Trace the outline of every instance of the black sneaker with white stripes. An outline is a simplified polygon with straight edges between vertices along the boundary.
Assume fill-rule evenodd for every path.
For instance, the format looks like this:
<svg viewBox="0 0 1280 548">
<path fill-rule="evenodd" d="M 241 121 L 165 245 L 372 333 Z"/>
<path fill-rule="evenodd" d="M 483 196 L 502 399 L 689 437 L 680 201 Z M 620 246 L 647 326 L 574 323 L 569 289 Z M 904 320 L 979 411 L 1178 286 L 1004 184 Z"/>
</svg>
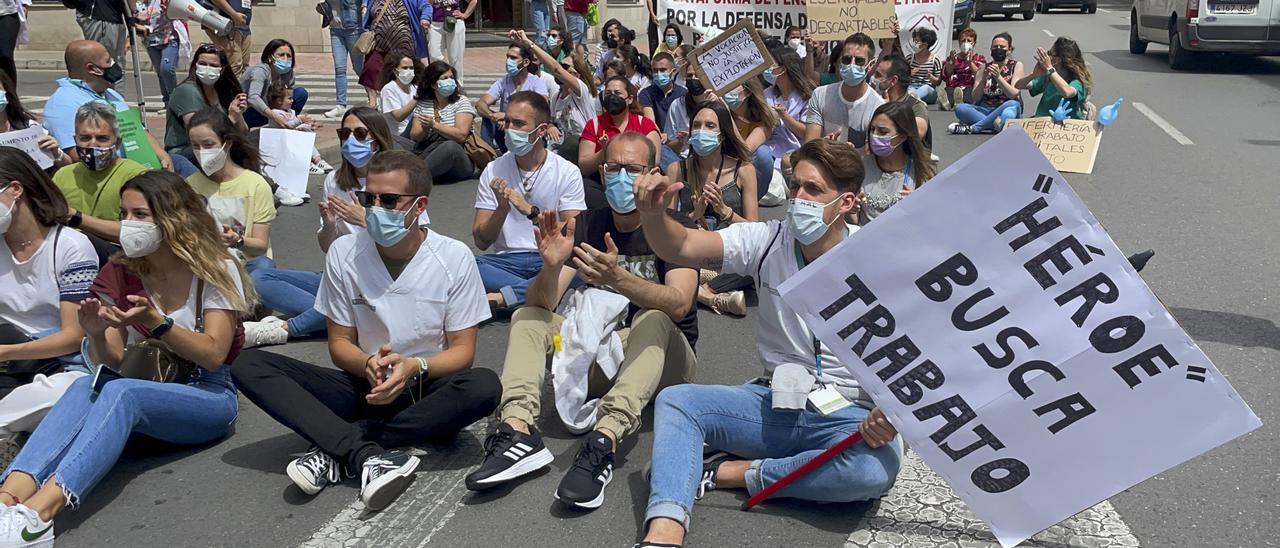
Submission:
<svg viewBox="0 0 1280 548">
<path fill-rule="evenodd" d="M 695 500 L 700 500 L 707 492 L 715 490 L 719 465 L 734 458 L 731 454 L 721 451 L 717 451 L 704 457 L 704 462 L 701 477 L 695 495 Z"/>
<path fill-rule="evenodd" d="M 341 474 L 341 466 L 333 457 L 321 451 L 318 447 L 312 446 L 307 453 L 289 463 L 286 468 L 287 474 L 300 489 L 308 495 L 316 495 L 327 485 L 340 483 L 342 479 Z"/>
<path fill-rule="evenodd" d="M 466 476 L 465 480 L 467 488 L 473 491 L 487 489 L 536 471 L 549 465 L 553 460 L 553 455 L 545 446 L 539 434 L 531 426 L 529 434 L 517 431 L 504 422 L 500 424 L 484 441 L 484 459 L 477 469 Z"/>
<path fill-rule="evenodd" d="M 554 496 L 564 504 L 580 508 L 593 509 L 600 507 L 604 500 L 604 489 L 611 482 L 613 475 L 614 452 L 611 439 L 599 431 L 594 431 L 589 434 L 575 458 L 574 464 L 562 480 Z"/>
<path fill-rule="evenodd" d="M 362 466 L 360 498 L 368 510 L 381 511 L 391 504 L 408 487 L 419 464 L 419 458 L 401 450 L 392 450 L 366 458 Z"/>
</svg>

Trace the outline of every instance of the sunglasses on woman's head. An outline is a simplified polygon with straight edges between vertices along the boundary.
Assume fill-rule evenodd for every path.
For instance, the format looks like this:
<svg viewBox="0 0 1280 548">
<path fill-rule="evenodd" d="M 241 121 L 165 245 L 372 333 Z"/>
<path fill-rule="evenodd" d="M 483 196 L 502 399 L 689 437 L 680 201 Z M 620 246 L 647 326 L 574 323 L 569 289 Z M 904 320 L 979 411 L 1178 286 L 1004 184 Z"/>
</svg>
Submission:
<svg viewBox="0 0 1280 548">
<path fill-rule="evenodd" d="M 197 47 L 196 51 L 197 55 L 201 53 L 219 53 L 224 51 L 222 47 L 216 44 L 210 43 L 204 43 Z"/>
<path fill-rule="evenodd" d="M 342 127 L 336 129 L 336 131 L 340 141 L 344 141 L 353 134 L 358 140 L 363 141 L 368 140 L 370 133 L 368 129 L 364 127 L 360 127 L 353 129 Z"/>
<path fill-rule="evenodd" d="M 396 209 L 400 199 L 406 197 L 418 197 L 422 195 L 418 194 L 406 194 L 384 193 L 375 194 L 367 191 L 356 191 L 355 193 L 358 203 L 364 207 L 370 207 L 374 206 L 376 201 L 377 205 L 385 209 Z"/>
</svg>

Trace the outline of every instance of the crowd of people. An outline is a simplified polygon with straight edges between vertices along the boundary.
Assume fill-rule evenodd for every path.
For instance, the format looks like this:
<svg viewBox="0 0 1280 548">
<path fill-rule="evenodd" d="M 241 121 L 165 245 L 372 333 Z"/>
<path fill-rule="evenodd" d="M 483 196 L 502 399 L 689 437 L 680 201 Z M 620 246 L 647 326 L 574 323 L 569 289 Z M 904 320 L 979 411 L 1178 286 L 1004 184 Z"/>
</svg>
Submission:
<svg viewBox="0 0 1280 548">
<path fill-rule="evenodd" d="M 18 148 L 0 148 L 0 404 L 0 545 L 41 542 L 17 531 L 47 531 L 60 511 L 78 506 L 115 464 L 132 432 L 187 446 L 228 436 L 237 414 L 238 391 L 312 446 L 285 471 L 307 495 L 359 476 L 360 498 L 369 510 L 385 509 L 406 488 L 419 460 L 404 449 L 496 416 L 480 465 L 466 476 L 467 488 L 484 491 L 548 467 L 554 459 L 536 428 L 549 369 L 558 419 L 584 438 L 554 497 L 567 506 L 589 509 L 602 505 L 619 443 L 638 432 L 645 407 L 656 406 L 650 489 L 639 547 L 682 546 L 696 499 L 714 488 L 758 492 L 852 432 L 866 440 L 776 495 L 825 502 L 874 499 L 892 487 L 903 456 L 903 441 L 848 369 L 771 289 L 923 186 L 938 172 L 929 104 L 956 112 L 951 134 L 996 132 L 1038 95 L 1037 117 L 1055 110 L 1083 119 L 1093 84 L 1076 42 L 1064 37 L 1036 51 L 1028 71 L 1005 32 L 991 38 L 988 55 L 978 52 L 978 33 L 966 28 L 945 59 L 929 53 L 939 36 L 917 30 L 909 48 L 860 33 L 830 44 L 815 42 L 798 27 L 766 40 L 771 67 L 733 89 L 712 90 L 696 77 L 689 60 L 696 41 L 674 25 L 649 24 L 647 56 L 633 43 L 637 34 L 615 19 L 603 23 L 600 47 L 587 47 L 586 3 L 532 0 L 536 32 L 511 31 L 504 73 L 477 99 L 463 94 L 465 28 L 474 0 L 327 0 L 318 7 L 331 34 L 339 94 L 333 130 L 303 112 L 309 93 L 294 81 L 295 47 L 284 39 L 269 40 L 251 65 L 250 6 L 214 0 L 235 24 L 193 49 L 185 78 L 174 76 L 178 47 L 191 41 L 185 24 L 167 19 L 157 0 L 140 2 L 135 16 L 162 82 L 166 121 L 163 142 L 145 135 L 163 168 L 153 171 L 124 156 L 118 113 L 129 108 L 114 87 L 123 77 L 117 23 L 83 15 L 86 39 L 67 44 L 66 71 L 38 118 L 21 105 L 12 69 L 0 63 L 0 133 L 43 125 L 39 147 L 54 163 L 46 170 Z M 321 273 L 278 268 L 270 234 L 280 206 L 305 202 L 268 179 L 256 140 L 259 127 L 337 132 L 341 155 L 332 167 L 316 152 L 311 171 L 324 176 L 316 244 L 326 259 Z M 760 375 L 738 386 L 693 385 L 701 312 L 745 316 L 750 300 L 758 301 Z M 433 185 L 476 180 L 471 247 L 429 226 Z M 114 377 L 110 373 L 157 343 L 194 372 L 185 383 Z M 505 362 L 495 369 L 474 367 L 478 328 L 496 320 L 508 328 Z M 314 336 L 327 338 L 331 364 L 312 364 L 255 348 Z M 805 405 L 808 385 L 831 387 L 850 405 L 824 415 Z M 367 91 L 366 105 L 347 105 L 347 58 Z M 785 220 L 761 221 L 761 208 L 786 202 Z M 376 36 L 366 55 L 356 50 L 356 39 L 366 29 Z"/>
</svg>

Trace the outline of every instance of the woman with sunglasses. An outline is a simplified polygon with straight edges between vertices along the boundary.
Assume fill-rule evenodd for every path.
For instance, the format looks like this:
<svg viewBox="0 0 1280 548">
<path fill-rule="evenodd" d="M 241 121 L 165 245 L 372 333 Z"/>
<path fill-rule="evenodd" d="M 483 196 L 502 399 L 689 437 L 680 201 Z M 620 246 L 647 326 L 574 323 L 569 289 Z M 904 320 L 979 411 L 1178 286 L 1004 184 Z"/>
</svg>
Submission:
<svg viewBox="0 0 1280 548">
<path fill-rule="evenodd" d="M 587 123 L 598 115 L 595 104 L 595 88 L 588 68 L 576 52 L 566 56 L 555 56 L 550 52 L 539 47 L 522 31 L 513 31 L 512 37 L 530 47 L 545 71 L 553 75 L 559 85 L 558 90 L 549 99 L 554 124 L 548 130 L 548 142 L 560 144 L 554 149 L 561 157 L 576 162 L 578 158 L 578 143 Z M 561 52 L 571 51 L 571 47 Z"/>
<path fill-rule="evenodd" d="M 376 152 L 395 149 L 394 141 L 384 116 L 376 110 L 368 107 L 354 107 L 345 113 L 337 132 L 341 147 L 342 163 L 327 176 L 324 185 L 325 199 L 319 203 L 322 223 L 316 237 L 321 250 L 327 253 L 332 242 L 341 236 L 365 229 L 365 207 L 372 204 L 373 197 L 365 196 L 367 203 L 360 203 L 356 193 L 364 190 L 368 163 Z M 284 343 L 289 339 L 323 335 L 326 331 L 325 317 L 314 308 L 322 276 L 320 272 L 279 269 L 272 264 L 254 267 L 251 274 L 264 305 L 287 318 L 268 316 L 257 322 L 245 322 L 245 348 Z M 419 220 L 420 225 L 429 224 L 425 210 Z"/>
<path fill-rule="evenodd" d="M 213 44 L 202 44 L 193 53 L 187 77 L 175 87 L 166 103 L 166 129 L 164 146 L 169 153 L 185 156 L 194 164 L 197 159 L 191 148 L 188 136 L 188 121 L 198 112 L 207 108 L 214 108 L 222 111 L 240 131 L 247 132 L 244 115 L 248 105 L 247 97 L 231 69 L 227 53 L 220 47 Z"/>
</svg>

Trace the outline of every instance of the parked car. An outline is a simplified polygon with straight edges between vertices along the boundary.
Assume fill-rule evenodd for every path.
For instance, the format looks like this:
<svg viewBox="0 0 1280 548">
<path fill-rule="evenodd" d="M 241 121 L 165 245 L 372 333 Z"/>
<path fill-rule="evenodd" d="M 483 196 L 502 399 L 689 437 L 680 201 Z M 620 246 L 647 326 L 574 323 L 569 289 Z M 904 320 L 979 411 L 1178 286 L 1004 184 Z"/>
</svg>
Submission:
<svg viewBox="0 0 1280 548">
<path fill-rule="evenodd" d="M 997 14 L 1002 15 L 1007 19 L 1011 19 L 1016 14 L 1021 14 L 1024 20 L 1033 20 L 1035 13 L 1035 0 L 976 0 L 976 5 L 974 13 L 975 19 L 980 19 L 987 15 Z"/>
<path fill-rule="evenodd" d="M 959 31 L 970 26 L 974 18 L 974 11 L 976 0 L 955 0 L 953 19 L 953 34 L 952 39 L 958 39 Z"/>
<path fill-rule="evenodd" d="M 1130 16 L 1129 51 L 1134 54 L 1144 54 L 1150 41 L 1169 45 L 1168 62 L 1173 69 L 1180 70 L 1187 69 L 1198 52 L 1236 53 L 1258 55 L 1280 55 L 1280 26 L 1268 22 L 1280 19 L 1280 0 L 1134 0 Z"/>
<path fill-rule="evenodd" d="M 1078 8 L 1081 13 L 1096 13 L 1097 7 L 1097 0 L 1035 0 L 1036 6 L 1036 10 L 1040 13 L 1048 13 L 1050 9 L 1069 8 Z"/>
</svg>

